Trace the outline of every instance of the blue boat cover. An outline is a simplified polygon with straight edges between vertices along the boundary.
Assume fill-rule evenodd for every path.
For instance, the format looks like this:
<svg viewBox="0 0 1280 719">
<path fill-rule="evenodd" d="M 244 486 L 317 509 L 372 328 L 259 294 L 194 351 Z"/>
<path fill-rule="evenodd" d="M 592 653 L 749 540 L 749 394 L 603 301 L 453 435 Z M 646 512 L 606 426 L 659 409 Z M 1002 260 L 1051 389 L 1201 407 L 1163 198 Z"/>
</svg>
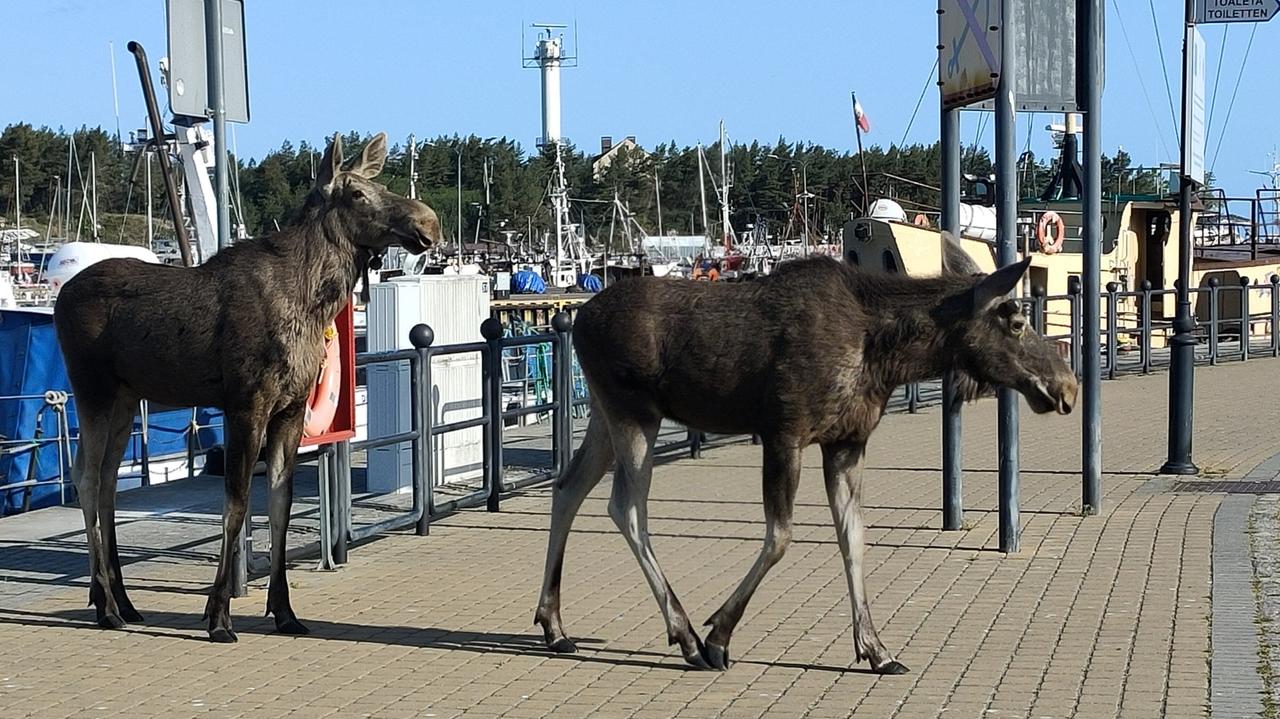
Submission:
<svg viewBox="0 0 1280 719">
<path fill-rule="evenodd" d="M 578 285 L 588 292 L 595 293 L 600 292 L 603 285 L 600 277 L 592 274 L 581 274 L 578 278 Z"/>
<path fill-rule="evenodd" d="M 515 273 L 512 277 L 512 288 L 515 293 L 522 294 L 542 294 L 546 292 L 546 285 L 544 280 L 535 272 L 528 270 L 522 270 Z"/>
<path fill-rule="evenodd" d="M 23 451 L 15 444 L 34 439 L 38 420 L 42 437 L 55 437 L 58 433 L 57 414 L 44 403 L 43 394 L 48 390 L 71 391 L 63 359 L 58 346 L 51 313 L 36 311 L 0 311 L 0 441 L 0 516 L 19 510 L 23 507 L 25 491 L 4 491 L 5 486 L 30 480 L 57 480 L 59 471 L 58 443 L 48 442 L 35 451 Z M 186 451 L 185 433 L 191 419 L 191 409 L 165 409 L 153 405 L 149 417 L 149 445 L 151 458 L 180 454 Z M 200 446 L 207 447 L 222 441 L 221 411 L 201 409 L 196 416 L 200 425 L 217 424 L 213 429 L 201 430 L 198 436 Z M 30 508 L 60 504 L 61 491 L 56 482 L 31 488 Z M 68 404 L 68 421 L 71 437 L 78 437 L 78 423 L 73 398 Z M 141 456 L 141 441 L 134 436 L 126 450 L 126 462 Z M 74 498 L 74 490 L 68 485 L 67 498 Z M 32 396 L 32 399 L 14 399 L 15 396 Z M 34 456 L 36 465 L 32 473 L 31 461 Z M 129 483 L 122 479 L 121 486 L 126 488 Z M 140 429 L 140 422 L 136 422 L 135 431 Z"/>
</svg>

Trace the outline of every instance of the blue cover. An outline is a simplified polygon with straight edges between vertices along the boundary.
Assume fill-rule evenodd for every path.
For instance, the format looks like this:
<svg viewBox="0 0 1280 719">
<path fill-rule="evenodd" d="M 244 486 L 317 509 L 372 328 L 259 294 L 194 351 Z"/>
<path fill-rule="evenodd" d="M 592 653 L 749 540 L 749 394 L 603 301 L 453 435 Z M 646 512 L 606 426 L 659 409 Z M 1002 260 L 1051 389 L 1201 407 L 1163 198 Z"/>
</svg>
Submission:
<svg viewBox="0 0 1280 719">
<path fill-rule="evenodd" d="M 512 288 L 515 293 L 524 294 L 542 294 L 546 292 L 546 286 L 545 281 L 533 271 L 526 270 L 522 270 L 515 273 L 512 277 Z"/>
<path fill-rule="evenodd" d="M 58 345 L 51 313 L 25 310 L 0 311 L 0 435 L 6 440 L 30 440 L 34 438 L 38 415 L 43 437 L 52 437 L 58 434 L 57 416 L 41 399 L 6 399 L 16 395 L 42 395 L 48 390 L 72 391 Z M 0 516 L 21 509 L 26 491 L 4 491 L 4 486 L 27 481 L 32 455 L 38 457 L 34 480 L 57 480 L 59 467 L 57 444 L 50 441 L 36 451 L 0 453 Z M 191 417 L 191 409 L 162 409 L 155 406 L 149 416 L 150 457 L 154 458 L 186 452 L 185 432 Z M 199 432 L 200 446 L 205 447 L 223 441 L 219 410 L 201 409 L 197 417 L 201 425 L 216 423 L 220 426 Z M 32 488 L 30 507 L 35 508 L 58 504 L 61 500 L 59 487 L 55 483 Z M 78 437 L 78 423 L 73 399 L 68 405 L 68 421 L 71 437 Z M 140 438 L 134 437 L 126 450 L 125 461 L 131 461 L 141 455 Z M 67 499 L 74 498 L 74 490 L 68 485 Z M 120 487 L 130 486 L 128 480 L 121 479 Z"/>
<path fill-rule="evenodd" d="M 601 291 L 603 286 L 600 277 L 592 274 L 583 274 L 578 276 L 578 285 L 588 292 L 596 293 Z"/>
</svg>

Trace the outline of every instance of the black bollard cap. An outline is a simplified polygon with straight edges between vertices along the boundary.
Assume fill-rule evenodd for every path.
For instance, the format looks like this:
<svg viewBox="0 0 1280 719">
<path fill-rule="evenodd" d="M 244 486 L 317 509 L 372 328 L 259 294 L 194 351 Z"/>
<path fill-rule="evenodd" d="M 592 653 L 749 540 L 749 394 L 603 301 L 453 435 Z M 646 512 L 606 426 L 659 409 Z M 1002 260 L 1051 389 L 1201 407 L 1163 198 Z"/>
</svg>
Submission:
<svg viewBox="0 0 1280 719">
<path fill-rule="evenodd" d="M 430 326 L 424 323 L 416 324 L 410 331 L 409 336 L 411 344 L 416 348 L 421 349 L 430 347 L 434 341 L 434 332 Z"/>
<path fill-rule="evenodd" d="M 503 328 L 501 322 L 495 318 L 491 317 L 483 321 L 480 327 L 480 331 L 485 340 L 493 341 L 501 338 L 503 334 Z"/>
<path fill-rule="evenodd" d="M 551 325 L 554 330 L 559 333 L 569 332 L 571 330 L 573 323 L 569 313 L 562 311 L 555 314 L 551 320 Z"/>
</svg>

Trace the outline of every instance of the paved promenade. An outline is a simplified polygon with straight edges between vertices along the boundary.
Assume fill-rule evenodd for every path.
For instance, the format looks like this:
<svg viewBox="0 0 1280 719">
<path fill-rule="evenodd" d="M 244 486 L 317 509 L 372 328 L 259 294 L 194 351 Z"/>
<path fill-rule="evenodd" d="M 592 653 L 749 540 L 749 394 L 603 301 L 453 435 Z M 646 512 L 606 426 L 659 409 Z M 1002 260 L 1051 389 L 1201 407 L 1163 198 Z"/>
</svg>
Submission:
<svg viewBox="0 0 1280 719">
<path fill-rule="evenodd" d="M 295 608 L 312 630 L 310 637 L 278 636 L 264 617 L 265 578 L 231 606 L 241 641 L 233 646 L 206 643 L 200 615 L 214 568 L 216 517 L 174 501 L 178 488 L 156 488 L 182 514 L 137 512 L 119 530 L 133 600 L 148 621 L 118 633 L 98 630 L 87 608 L 83 536 L 75 530 L 78 509 L 51 510 L 46 524 L 66 530 L 40 534 L 32 518 L 0 519 L 0 716 L 420 717 L 1126 717 L 1232 717 L 1276 710 L 1264 691 L 1274 691 L 1267 657 L 1280 655 L 1265 613 L 1280 614 L 1280 551 L 1257 579 L 1252 567 L 1275 543 L 1275 499 L 1253 500 L 1280 489 L 1280 429 L 1275 400 L 1280 360 L 1256 360 L 1197 371 L 1195 457 L 1205 475 L 1185 482 L 1153 475 L 1165 456 L 1167 375 L 1132 377 L 1104 384 L 1104 507 L 1100 517 L 1079 517 L 1079 417 L 1022 415 L 1022 552 L 1006 556 L 996 551 L 995 402 L 975 404 L 965 411 L 965 531 L 940 532 L 940 423 L 937 411 L 887 416 L 870 444 L 864 494 L 868 518 L 867 585 L 882 638 L 912 672 L 882 678 L 853 663 L 849 601 L 816 450 L 807 452 L 791 549 L 761 586 L 733 640 L 734 666 L 724 673 L 690 671 L 666 641 L 661 617 L 634 558 L 606 514 L 607 481 L 586 501 L 570 542 L 565 569 L 564 618 L 579 655 L 547 656 L 532 623 L 548 527 L 549 491 L 539 489 L 508 500 L 498 515 L 470 509 L 434 524 L 430 537 L 394 534 L 354 548 L 342 569 L 321 574 L 302 561 L 290 573 Z M 650 507 L 654 549 L 692 620 L 703 621 L 722 602 L 756 559 L 763 534 L 758 448 L 737 444 L 656 468 Z"/>
</svg>

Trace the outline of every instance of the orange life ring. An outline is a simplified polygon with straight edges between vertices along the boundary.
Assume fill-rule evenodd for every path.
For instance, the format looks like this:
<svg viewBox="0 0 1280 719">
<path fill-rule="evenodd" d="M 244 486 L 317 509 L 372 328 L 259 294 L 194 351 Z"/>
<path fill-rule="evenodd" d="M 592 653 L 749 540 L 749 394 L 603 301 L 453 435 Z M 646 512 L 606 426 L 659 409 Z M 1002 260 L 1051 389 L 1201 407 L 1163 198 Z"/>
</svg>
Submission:
<svg viewBox="0 0 1280 719">
<path fill-rule="evenodd" d="M 336 324 L 331 322 L 324 332 L 324 354 L 316 383 L 309 396 L 305 413 L 303 431 L 304 437 L 317 437 L 329 429 L 336 415 L 342 374 L 340 350 Z"/>
<path fill-rule="evenodd" d="M 913 224 L 918 227 L 929 227 L 929 222 L 927 217 L 921 213 L 918 213 L 913 219 Z"/>
<path fill-rule="evenodd" d="M 1038 243 L 1045 254 L 1055 254 L 1061 251 L 1065 237 L 1065 227 L 1062 218 L 1055 212 L 1050 210 L 1043 213 L 1038 222 L 1036 234 Z M 1056 230 L 1052 235 L 1047 237 L 1047 229 L 1050 222 L 1054 223 Z"/>
</svg>

